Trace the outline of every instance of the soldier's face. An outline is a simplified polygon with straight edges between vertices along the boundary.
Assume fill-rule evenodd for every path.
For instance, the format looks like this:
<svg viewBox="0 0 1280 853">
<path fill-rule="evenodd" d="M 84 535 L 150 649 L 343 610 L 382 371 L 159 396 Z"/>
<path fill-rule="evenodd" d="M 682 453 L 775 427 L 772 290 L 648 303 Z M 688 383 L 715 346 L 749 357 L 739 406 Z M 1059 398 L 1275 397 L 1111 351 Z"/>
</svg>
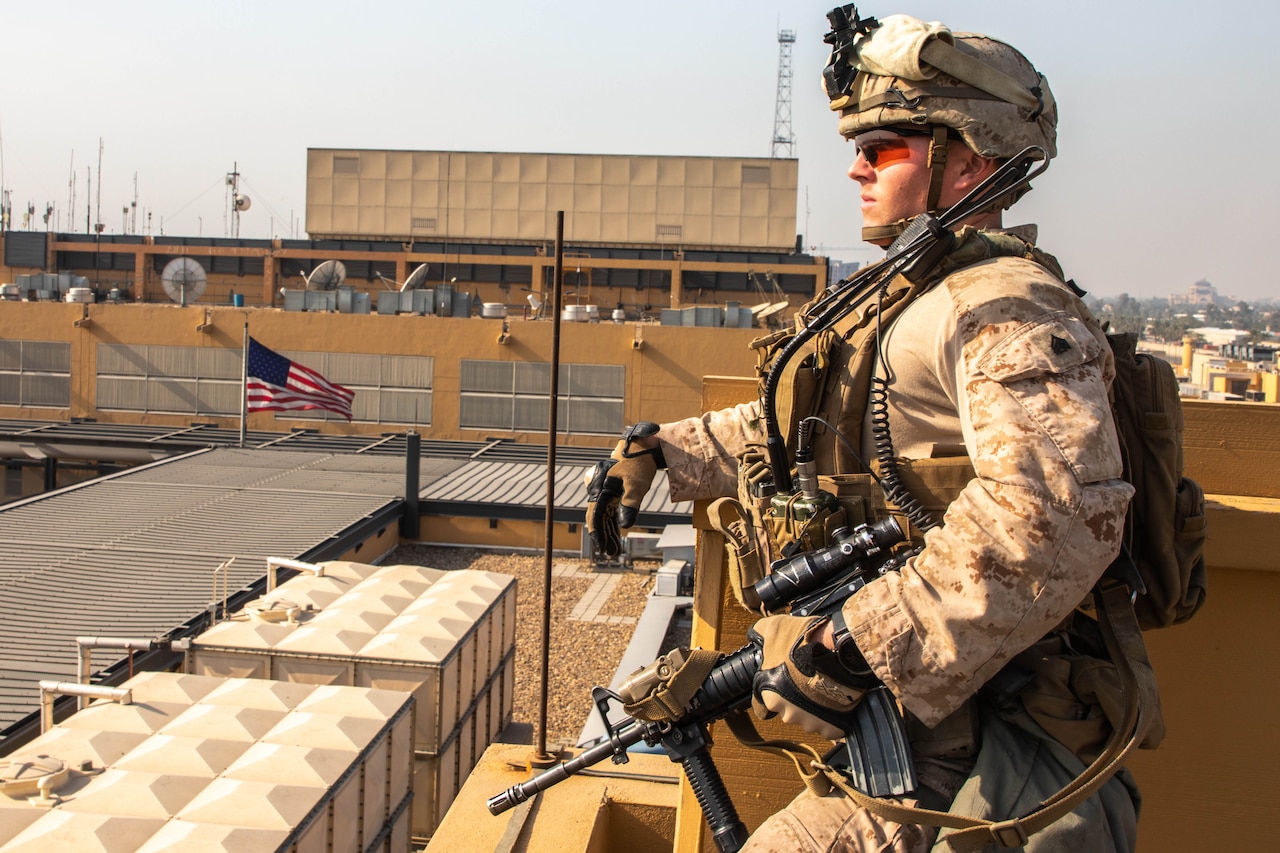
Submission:
<svg viewBox="0 0 1280 853">
<path fill-rule="evenodd" d="M 849 177 L 859 184 L 863 227 L 886 225 L 915 216 L 927 210 L 931 171 L 928 165 L 928 153 L 931 140 L 928 135 L 904 134 L 891 129 L 877 129 L 855 136 L 854 141 L 858 148 L 858 154 L 848 171 Z M 945 209 L 956 202 L 996 168 L 996 161 L 979 156 L 958 140 L 950 140 L 938 207 Z M 882 241 L 872 241 L 887 246 L 891 240 L 887 238 Z"/>
<path fill-rule="evenodd" d="M 864 227 L 886 225 L 925 212 L 927 205 L 930 171 L 927 165 L 930 140 L 924 136 L 904 136 L 887 129 L 877 129 L 854 137 L 859 152 L 848 171 L 849 177 L 858 183 L 860 188 L 861 210 Z"/>
</svg>

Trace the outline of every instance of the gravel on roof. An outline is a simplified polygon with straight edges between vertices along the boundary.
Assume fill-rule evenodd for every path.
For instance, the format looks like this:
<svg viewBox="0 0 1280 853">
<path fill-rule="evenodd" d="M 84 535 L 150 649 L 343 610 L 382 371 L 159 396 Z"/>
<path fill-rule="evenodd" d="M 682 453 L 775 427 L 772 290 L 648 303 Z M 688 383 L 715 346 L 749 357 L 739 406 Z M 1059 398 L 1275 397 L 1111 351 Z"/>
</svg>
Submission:
<svg viewBox="0 0 1280 853">
<path fill-rule="evenodd" d="M 572 618 L 573 611 L 592 584 L 590 561 L 556 555 L 553 559 L 550 656 L 548 670 L 546 741 L 550 750 L 575 743 L 589 714 L 594 712 L 590 694 L 593 686 L 610 684 L 646 603 L 658 563 L 640 562 L 640 570 L 606 570 L 599 573 L 617 576 L 611 594 L 598 611 L 598 617 L 618 616 L 624 619 L 619 625 L 597 620 L 585 621 Z M 517 578 L 517 617 L 513 722 L 528 724 L 536 737 L 541 699 L 541 647 L 543 588 L 546 566 L 544 556 L 464 548 L 409 544 L 400 546 L 382 563 L 426 566 L 442 570 L 473 569 L 510 575 Z"/>
</svg>

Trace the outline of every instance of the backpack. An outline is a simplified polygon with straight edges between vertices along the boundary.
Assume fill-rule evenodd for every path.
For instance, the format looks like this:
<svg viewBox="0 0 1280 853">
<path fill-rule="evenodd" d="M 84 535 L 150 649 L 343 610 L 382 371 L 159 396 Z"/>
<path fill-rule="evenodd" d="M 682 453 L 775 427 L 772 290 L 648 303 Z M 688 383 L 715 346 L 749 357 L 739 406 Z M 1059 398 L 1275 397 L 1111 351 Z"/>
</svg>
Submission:
<svg viewBox="0 0 1280 853">
<path fill-rule="evenodd" d="M 1128 511 L 1122 553 L 1108 570 L 1109 576 L 1126 582 L 1138 594 L 1133 606 L 1142 630 L 1164 627 L 1186 621 L 1202 606 L 1206 593 L 1207 572 L 1203 553 L 1207 536 L 1204 493 L 1198 484 L 1183 474 L 1182 438 L 1184 423 L 1177 380 L 1171 365 L 1163 359 L 1136 351 L 1136 334 L 1107 334 L 1115 358 L 1116 375 L 1111 392 L 1114 417 L 1120 441 L 1125 480 L 1136 488 Z"/>
</svg>

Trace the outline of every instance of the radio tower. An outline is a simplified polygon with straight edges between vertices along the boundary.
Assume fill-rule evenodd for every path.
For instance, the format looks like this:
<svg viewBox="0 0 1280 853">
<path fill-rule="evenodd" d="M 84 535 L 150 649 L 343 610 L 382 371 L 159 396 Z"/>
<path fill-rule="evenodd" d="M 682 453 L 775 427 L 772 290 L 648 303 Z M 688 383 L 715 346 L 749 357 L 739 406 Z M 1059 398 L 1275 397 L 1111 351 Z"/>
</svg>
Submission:
<svg viewBox="0 0 1280 853">
<path fill-rule="evenodd" d="M 793 154 L 794 139 L 791 127 L 791 82 L 792 78 L 791 53 L 795 38 L 795 30 L 779 30 L 777 38 L 779 45 L 779 53 L 775 115 L 771 158 L 791 158 Z"/>
</svg>

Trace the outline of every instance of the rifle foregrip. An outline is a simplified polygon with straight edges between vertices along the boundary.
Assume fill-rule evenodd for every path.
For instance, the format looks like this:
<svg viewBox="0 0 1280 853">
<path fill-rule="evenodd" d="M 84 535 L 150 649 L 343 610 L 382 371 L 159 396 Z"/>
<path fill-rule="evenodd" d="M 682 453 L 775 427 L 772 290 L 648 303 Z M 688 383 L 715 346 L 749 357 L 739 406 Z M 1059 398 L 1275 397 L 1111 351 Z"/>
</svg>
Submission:
<svg viewBox="0 0 1280 853">
<path fill-rule="evenodd" d="M 747 829 L 738 816 L 722 780 L 706 749 L 701 749 L 679 761 L 710 828 L 720 853 L 736 853 L 746 842 L 748 835 Z"/>
</svg>

